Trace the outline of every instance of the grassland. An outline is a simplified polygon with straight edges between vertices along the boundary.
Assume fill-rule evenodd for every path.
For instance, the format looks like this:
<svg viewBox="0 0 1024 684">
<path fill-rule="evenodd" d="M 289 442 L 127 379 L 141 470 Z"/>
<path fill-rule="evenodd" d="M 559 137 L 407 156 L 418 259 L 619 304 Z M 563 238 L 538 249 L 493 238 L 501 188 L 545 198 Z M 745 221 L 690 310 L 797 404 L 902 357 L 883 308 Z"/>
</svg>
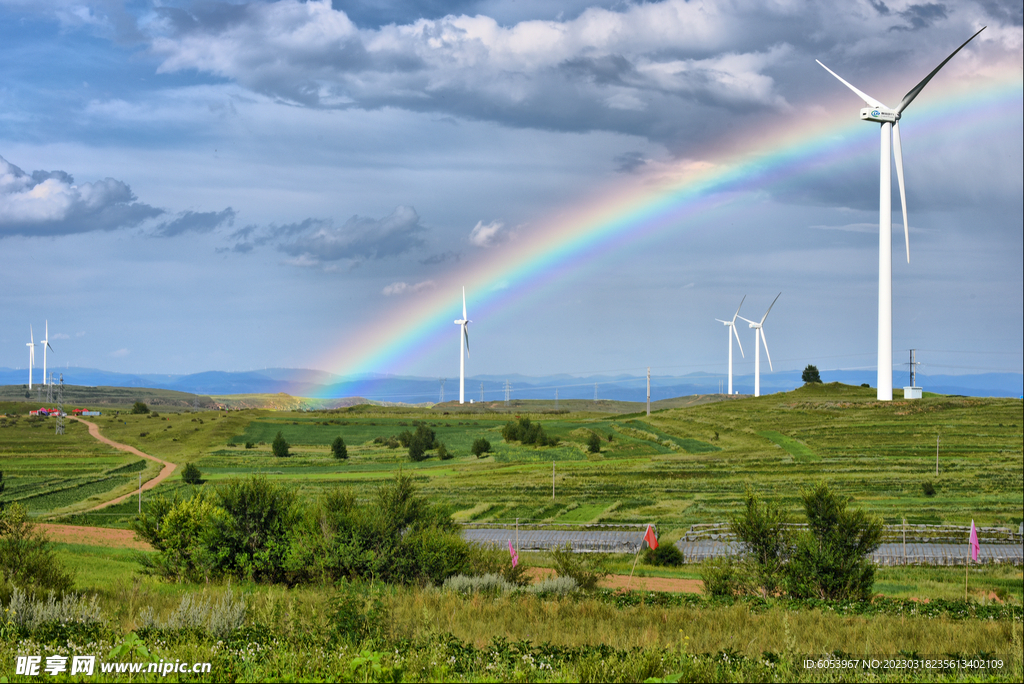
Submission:
<svg viewBox="0 0 1024 684">
<path fill-rule="evenodd" d="M 317 411 L 232 410 L 134 415 L 109 411 L 95 420 L 106 436 L 175 463 L 196 462 L 208 487 L 256 472 L 298 489 L 304 498 L 341 486 L 365 496 L 401 469 L 430 497 L 447 503 L 462 521 L 656 522 L 663 542 L 673 542 L 691 523 L 727 521 L 748 486 L 779 499 L 796 515 L 800 489 L 823 479 L 889 521 L 1018 525 L 1024 508 L 1022 409 L 1020 400 L 941 397 L 878 404 L 871 391 L 828 384 L 756 399 L 696 400 L 657 410 L 649 417 L 635 404 L 609 405 L 525 402 L 517 406 L 354 407 Z M 60 543 L 59 556 L 76 571 L 78 590 L 99 596 L 104 626 L 85 632 L 95 652 L 106 651 L 137 630 L 157 657 L 215 662 L 214 681 L 402 679 L 406 680 L 629 681 L 681 672 L 693 680 L 817 681 L 822 675 L 799 670 L 800 657 L 839 651 L 852 654 L 999 654 L 1012 665 L 998 679 L 1019 682 L 1023 580 L 1020 568 L 992 565 L 971 570 L 970 603 L 931 618 L 914 610 L 918 600 L 941 604 L 963 598 L 962 568 L 878 568 L 876 591 L 900 601 L 897 613 L 853 614 L 841 606 L 812 607 L 775 602 L 665 600 L 654 594 L 627 598 L 609 593 L 560 599 L 528 596 L 462 596 L 431 588 L 355 587 L 378 630 L 373 640 L 338 643 L 336 628 L 344 587 L 274 587 L 234 584 L 247 603 L 245 626 L 228 639 L 200 631 L 144 630 L 146 608 L 165 621 L 185 596 L 221 596 L 228 586 L 170 584 L 138 574 L 137 551 Z M 75 422 L 63 437 L 54 436 L 52 420 L 29 421 L 24 404 L 2 404 L 0 410 L 20 415 L 0 426 L 0 465 L 6 486 L 2 501 L 21 499 L 36 515 L 51 514 L 78 524 L 126 527 L 138 509 L 134 500 L 93 513 L 85 509 L 132 486 L 145 463 L 96 442 Z M 373 442 L 414 428 L 414 421 L 428 424 L 456 458 L 410 463 L 404 451 Z M 502 441 L 501 427 L 518 413 L 540 422 L 559 446 L 536 448 Z M 12 678 L 14 657 L 49 637 L 0 637 L 0 675 Z M 963 675 L 833 673 L 835 679 L 961 680 Z M 639 564 L 638 574 L 695 580 L 698 568 L 655 568 Z M 1017 608 L 1008 618 L 979 619 L 968 614 L 1003 601 Z M 291 457 L 274 458 L 269 445 L 279 431 L 291 445 Z M 154 491 L 170 495 L 196 491 L 173 477 Z M 332 459 L 329 444 L 340 434 L 348 444 L 349 460 Z M 495 449 L 483 459 L 468 452 L 477 437 L 486 437 Z M 589 454 L 585 445 L 593 432 L 602 438 L 600 454 Z M 527 565 L 549 565 L 544 554 L 523 553 Z M 59 646 L 78 637 L 66 629 L 51 634 Z M 616 558 L 609 569 L 629 573 L 630 559 Z M 935 474 L 935 436 L 940 436 L 939 475 Z M 936 496 L 925 496 L 923 483 L 933 483 Z M 362 666 L 375 657 L 380 673 Z"/>
<path fill-rule="evenodd" d="M 871 390 L 832 384 L 758 398 L 734 399 L 644 413 L 599 414 L 592 411 L 545 413 L 550 408 L 517 407 L 560 441 L 558 446 L 537 448 L 502 441 L 501 428 L 512 416 L 481 404 L 410 408 L 361 406 L 325 411 L 284 412 L 263 410 L 217 411 L 141 416 L 109 413 L 96 419 L 105 435 L 176 463 L 196 462 L 209 485 L 255 472 L 292 484 L 308 496 L 342 485 L 364 494 L 399 470 L 413 475 L 418 486 L 432 498 L 448 502 L 459 519 L 487 522 L 561 522 L 656 523 L 669 540 L 694 523 L 726 521 L 736 510 L 746 486 L 779 499 L 796 514 L 800 489 L 821 480 L 830 481 L 862 507 L 882 515 L 887 522 L 977 524 L 1017 526 L 1023 516 L 1022 420 L 1020 400 L 935 397 L 914 401 L 875 402 Z M 410 463 L 403 450 L 372 443 L 375 439 L 414 429 L 415 421 L 428 424 L 456 458 Z M 6 430 L 0 465 L 8 474 L 8 498 L 32 479 L 16 466 L 33 449 L 31 435 L 43 433 L 23 420 Z M 97 448 L 82 431 L 73 431 L 62 441 L 85 454 Z M 274 458 L 269 445 L 279 431 L 292 446 L 290 458 Z M 93 515 L 93 523 L 126 525 L 129 510 Z M 328 447 L 339 434 L 347 442 L 350 459 L 337 462 Z M 494 452 L 478 460 L 468 450 L 477 437 L 488 438 Z M 584 445 L 592 431 L 603 439 L 600 454 L 589 454 Z M 939 475 L 935 475 L 935 437 L 940 436 Z M 155 491 L 171 491 L 182 484 L 170 480 Z M 938 493 L 927 497 L 922 486 L 929 481 Z M 59 442 L 50 441 L 38 449 L 54 449 Z M 551 496 L 553 462 L 555 497 Z"/>
</svg>

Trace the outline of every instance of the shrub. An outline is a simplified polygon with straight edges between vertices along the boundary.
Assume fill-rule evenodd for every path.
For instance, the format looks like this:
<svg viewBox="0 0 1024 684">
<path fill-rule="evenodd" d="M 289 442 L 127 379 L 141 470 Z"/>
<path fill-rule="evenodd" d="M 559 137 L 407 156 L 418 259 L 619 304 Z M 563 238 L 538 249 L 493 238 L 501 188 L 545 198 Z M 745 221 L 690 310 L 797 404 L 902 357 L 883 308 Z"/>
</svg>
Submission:
<svg viewBox="0 0 1024 684">
<path fill-rule="evenodd" d="M 743 511 L 731 522 L 732 530 L 744 545 L 744 551 L 749 560 L 750 582 L 757 587 L 762 596 L 771 596 L 778 592 L 784 580 L 784 567 L 791 549 L 791 535 L 787 526 L 788 517 L 777 501 L 768 500 L 763 503 L 749 487 L 745 493 Z"/>
<path fill-rule="evenodd" d="M 481 459 L 486 454 L 492 450 L 490 442 L 484 438 L 477 438 L 472 444 L 471 449 L 471 453 Z"/>
<path fill-rule="evenodd" d="M 161 626 L 165 629 L 173 629 L 178 630 L 187 629 L 207 631 L 216 637 L 221 638 L 239 629 L 245 624 L 246 606 L 244 595 L 236 600 L 230 587 L 217 601 L 212 601 L 205 593 L 199 594 L 190 591 L 184 595 L 174 611 Z"/>
<path fill-rule="evenodd" d="M 607 567 L 607 555 L 596 553 L 573 553 L 571 543 L 567 543 L 563 546 L 557 546 L 551 550 L 551 554 L 555 569 L 559 577 L 571 577 L 583 591 L 590 591 L 596 589 L 598 582 L 609 574 Z"/>
<path fill-rule="evenodd" d="M 936 490 L 934 486 L 930 481 L 927 481 L 922 484 L 922 488 L 923 492 L 926 497 L 932 497 L 936 495 Z"/>
<path fill-rule="evenodd" d="M 276 436 L 272 444 L 272 451 L 275 457 L 286 457 L 290 456 L 289 445 L 283 436 L 282 432 L 279 431 Z"/>
<path fill-rule="evenodd" d="M 658 549 L 648 549 L 645 553 L 645 563 L 656 566 L 663 566 L 676 567 L 684 565 L 685 559 L 679 548 L 672 544 L 665 543 L 658 546 Z"/>
<path fill-rule="evenodd" d="M 140 556 L 139 560 L 147 570 L 170 579 L 189 581 L 205 581 L 218 574 L 216 550 L 211 536 L 214 525 L 225 517 L 226 512 L 205 495 L 198 494 L 188 499 L 169 499 L 159 496 L 151 501 L 141 516 L 131 524 L 138 536 L 152 545 L 159 553 L 155 556 Z"/>
<path fill-rule="evenodd" d="M 182 479 L 186 484 L 197 485 L 202 483 L 202 474 L 198 467 L 192 462 L 186 464 L 182 471 Z"/>
<path fill-rule="evenodd" d="M 491 594 L 505 594 L 514 592 L 518 587 L 507 581 L 499 574 L 487 574 L 476 576 L 468 576 L 459 574 L 448 578 L 443 585 L 443 590 L 464 594 L 474 594 L 478 593 Z"/>
<path fill-rule="evenodd" d="M 133 406 L 131 413 L 134 414 L 147 414 L 151 411 L 144 402 L 140 401 L 136 401 Z"/>
<path fill-rule="evenodd" d="M 245 449 L 253 449 L 256 447 L 255 446 L 254 442 L 250 441 L 246 441 L 244 445 Z"/>
<path fill-rule="evenodd" d="M 715 558 L 709 558 L 701 563 L 700 572 L 704 593 L 710 596 L 732 596 L 740 591 L 740 581 L 735 559 L 730 556 Z"/>
<path fill-rule="evenodd" d="M 601 447 L 601 440 L 599 436 L 595 433 L 591 432 L 587 442 L 588 448 L 589 453 L 600 453 Z"/>
<path fill-rule="evenodd" d="M 437 455 L 440 460 L 449 460 L 454 458 L 454 454 L 448 451 L 447 446 L 443 443 L 438 443 L 437 451 Z"/>
<path fill-rule="evenodd" d="M 798 538 L 788 569 L 790 593 L 795 597 L 837 600 L 855 599 L 870 600 L 874 576 L 874 565 L 865 557 L 879 547 L 883 526 L 881 520 L 862 511 L 847 510 L 849 498 L 839 496 L 823 483 L 801 493 L 810 531 Z"/>
<path fill-rule="evenodd" d="M 331 445 L 331 450 L 334 458 L 344 460 L 348 458 L 347 447 L 342 437 L 339 434 L 333 441 Z"/>
<path fill-rule="evenodd" d="M 508 583 L 518 586 L 529 585 L 528 566 L 521 560 L 513 567 L 511 555 L 507 548 L 484 545 L 473 545 L 469 556 L 468 571 L 473 575 L 479 576 L 488 575 L 499 575 Z"/>
<path fill-rule="evenodd" d="M 15 586 L 32 594 L 50 592 L 62 594 L 71 590 L 74 583 L 74 576 L 63 564 L 49 541 L 30 520 L 25 506 L 15 503 L 0 509 L 0 599 L 8 600 Z"/>
<path fill-rule="evenodd" d="M 557 439 L 547 437 L 540 423 L 533 423 L 528 417 L 522 416 L 515 421 L 510 421 L 502 428 L 502 437 L 507 442 L 518 441 L 525 445 L 546 446 L 555 446 L 559 443 Z"/>
<path fill-rule="evenodd" d="M 413 439 L 408 446 L 408 453 L 410 460 L 417 462 L 422 461 L 429 457 L 423 444 Z"/>
</svg>

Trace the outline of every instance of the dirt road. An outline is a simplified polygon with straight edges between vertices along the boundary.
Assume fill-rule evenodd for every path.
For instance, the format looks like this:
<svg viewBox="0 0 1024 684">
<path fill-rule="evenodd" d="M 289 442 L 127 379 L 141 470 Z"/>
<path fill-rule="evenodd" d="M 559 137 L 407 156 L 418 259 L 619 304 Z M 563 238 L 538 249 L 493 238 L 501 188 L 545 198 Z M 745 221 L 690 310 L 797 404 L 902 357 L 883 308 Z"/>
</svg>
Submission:
<svg viewBox="0 0 1024 684">
<path fill-rule="evenodd" d="M 94 438 L 119 450 L 125 451 L 149 460 L 162 464 L 163 468 L 156 477 L 144 483 L 141 489 L 149 490 L 154 488 L 169 477 L 176 470 L 176 465 L 168 461 L 163 460 L 140 451 L 134 447 L 114 441 L 102 435 L 97 424 L 78 417 L 72 417 L 73 420 L 77 420 L 87 426 L 90 434 Z M 138 490 L 134 491 L 93 507 L 88 511 L 96 511 L 122 502 L 130 497 L 138 495 Z"/>
</svg>

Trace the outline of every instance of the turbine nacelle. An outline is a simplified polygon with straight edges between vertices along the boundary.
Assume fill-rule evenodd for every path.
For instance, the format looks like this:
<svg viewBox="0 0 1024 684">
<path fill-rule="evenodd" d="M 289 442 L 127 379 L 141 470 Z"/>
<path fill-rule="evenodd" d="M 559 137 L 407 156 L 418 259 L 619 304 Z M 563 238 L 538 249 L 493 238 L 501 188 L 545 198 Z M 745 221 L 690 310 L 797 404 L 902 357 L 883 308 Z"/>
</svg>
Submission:
<svg viewBox="0 0 1024 684">
<path fill-rule="evenodd" d="M 896 123 L 901 117 L 900 113 L 890 109 L 875 107 L 869 107 L 860 109 L 860 120 L 881 123 Z"/>
</svg>

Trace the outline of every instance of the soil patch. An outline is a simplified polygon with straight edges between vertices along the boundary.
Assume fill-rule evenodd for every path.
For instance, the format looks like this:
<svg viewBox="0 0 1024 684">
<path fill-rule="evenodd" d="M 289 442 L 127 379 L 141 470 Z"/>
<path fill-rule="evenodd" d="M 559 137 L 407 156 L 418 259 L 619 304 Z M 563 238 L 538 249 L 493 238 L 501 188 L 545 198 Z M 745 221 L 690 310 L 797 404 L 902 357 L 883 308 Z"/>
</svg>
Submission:
<svg viewBox="0 0 1024 684">
<path fill-rule="evenodd" d="M 54 542 L 100 546 L 110 548 L 126 548 L 147 551 L 154 550 L 148 544 L 137 539 L 134 532 L 129 530 L 94 527 L 40 523 L 35 526 L 50 540 Z"/>
<path fill-rule="evenodd" d="M 704 587 L 701 580 L 676 578 L 646 577 L 633 577 L 631 583 L 628 575 L 610 575 L 598 584 L 602 588 L 621 590 L 628 588 L 634 590 L 685 593 L 700 593 Z M 534 582 L 555 576 L 555 571 L 550 568 L 529 568 L 528 574 Z"/>
</svg>

